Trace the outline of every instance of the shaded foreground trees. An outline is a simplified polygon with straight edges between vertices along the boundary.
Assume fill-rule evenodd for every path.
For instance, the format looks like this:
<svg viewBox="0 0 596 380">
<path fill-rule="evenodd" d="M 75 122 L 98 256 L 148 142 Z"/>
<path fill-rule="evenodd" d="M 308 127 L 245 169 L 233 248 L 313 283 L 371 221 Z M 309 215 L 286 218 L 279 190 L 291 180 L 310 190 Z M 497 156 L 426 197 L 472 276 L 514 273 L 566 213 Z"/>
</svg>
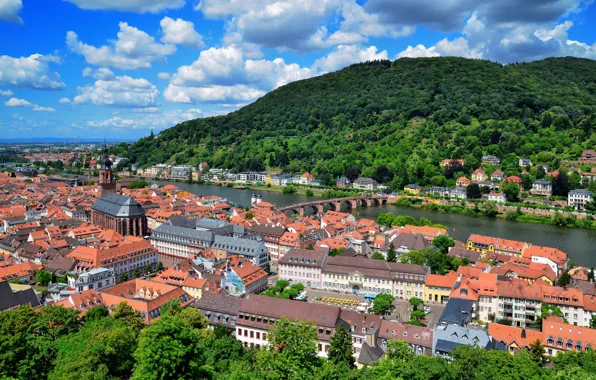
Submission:
<svg viewBox="0 0 596 380">
<path fill-rule="evenodd" d="M 407 342 L 396 340 L 389 341 L 387 353 L 380 361 L 361 369 L 353 368 L 351 337 L 347 330 L 339 327 L 331 337 L 327 360 L 319 357 L 317 329 L 312 323 L 280 318 L 267 335 L 267 344 L 258 348 L 245 348 L 233 335 L 233 330 L 220 326 L 207 330 L 207 320 L 194 308 L 181 309 L 174 301 L 163 310 L 161 318 L 149 326 L 139 327 L 140 315 L 123 305 L 116 306 L 117 311 L 107 316 L 103 311 L 91 313 L 92 318 L 78 319 L 78 312 L 60 307 L 43 307 L 38 313 L 26 307 L 0 313 L 0 378 L 66 380 L 143 379 L 177 380 L 190 378 L 247 380 L 276 379 L 366 380 L 387 379 L 439 379 L 443 380 L 502 379 L 596 379 L 596 354 L 592 351 L 563 353 L 551 359 L 552 366 L 544 368 L 544 348 L 537 342 L 533 343 L 530 350 L 513 354 L 499 351 L 486 351 L 479 348 L 459 347 L 454 350 L 452 362 L 442 358 L 414 355 Z"/>
</svg>

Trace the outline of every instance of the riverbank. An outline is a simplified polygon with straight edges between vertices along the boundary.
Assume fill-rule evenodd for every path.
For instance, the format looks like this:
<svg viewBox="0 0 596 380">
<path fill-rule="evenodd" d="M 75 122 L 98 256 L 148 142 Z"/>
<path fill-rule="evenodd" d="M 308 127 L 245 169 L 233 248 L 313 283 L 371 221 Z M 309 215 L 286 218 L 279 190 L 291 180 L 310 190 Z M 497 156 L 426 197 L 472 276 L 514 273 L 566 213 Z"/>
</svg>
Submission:
<svg viewBox="0 0 596 380">
<path fill-rule="evenodd" d="M 499 209 L 496 205 L 487 202 L 483 203 L 476 203 L 474 207 L 459 205 L 449 205 L 434 203 L 422 202 L 422 199 L 402 198 L 393 204 L 397 207 L 409 208 L 455 214 L 478 217 L 497 218 L 513 221 L 575 228 L 596 229 L 596 223 L 591 216 L 585 219 L 579 219 L 573 216 L 568 216 L 556 211 L 553 216 L 533 215 L 525 213 L 520 209 L 504 211 Z"/>
</svg>

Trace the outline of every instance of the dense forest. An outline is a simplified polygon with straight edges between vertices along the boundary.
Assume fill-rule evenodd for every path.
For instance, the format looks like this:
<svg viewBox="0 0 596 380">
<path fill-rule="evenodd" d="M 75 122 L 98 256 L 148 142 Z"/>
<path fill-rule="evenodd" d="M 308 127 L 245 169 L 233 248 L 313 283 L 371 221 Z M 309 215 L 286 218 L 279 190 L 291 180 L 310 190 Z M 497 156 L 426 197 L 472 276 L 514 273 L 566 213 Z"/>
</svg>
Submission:
<svg viewBox="0 0 596 380">
<path fill-rule="evenodd" d="M 557 169 L 563 160 L 577 158 L 583 149 L 596 147 L 596 85 L 596 61 L 574 58 L 552 58 L 536 62 L 505 65 L 487 61 L 448 57 L 369 62 L 350 66 L 340 71 L 288 84 L 273 91 L 247 106 L 228 115 L 191 120 L 140 140 L 123 153 L 142 166 L 163 162 L 197 164 L 206 160 L 211 166 L 240 170 L 263 170 L 267 168 L 280 168 L 287 172 L 307 171 L 328 183 L 343 175 L 373 177 L 398 189 L 409 183 L 451 185 L 453 174 L 447 174 L 437 165 L 443 158 L 466 158 L 463 173 L 468 174 L 478 166 L 483 155 L 491 154 L 500 157 L 505 174 L 519 174 L 517 162 L 521 156 Z"/>
<path fill-rule="evenodd" d="M 361 369 L 355 369 L 352 359 L 352 343 L 349 332 L 339 327 L 330 340 L 329 359 L 317 358 L 317 328 L 310 323 L 281 318 L 268 334 L 270 345 L 260 348 L 245 348 L 226 327 L 207 328 L 207 319 L 194 308 L 183 309 L 176 300 L 162 306 L 161 318 L 146 327 L 140 315 L 125 303 L 116 306 L 111 314 L 105 306 L 98 306 L 88 311 L 81 320 L 78 311 L 57 306 L 44 306 L 37 312 L 26 306 L 0 314 L 0 379 L 101 380 L 120 379 L 151 380 L 209 379 L 258 380 L 302 380 L 311 379 L 332 380 L 419 379 L 430 380 L 517 379 L 596 380 L 596 354 L 593 350 L 560 354 L 550 360 L 544 356 L 544 347 L 537 343 L 515 355 L 502 351 L 490 351 L 464 346 L 456 348 L 451 361 L 439 357 L 414 356 L 407 342 L 397 340 L 389 342 L 387 354 L 380 361 Z"/>
</svg>

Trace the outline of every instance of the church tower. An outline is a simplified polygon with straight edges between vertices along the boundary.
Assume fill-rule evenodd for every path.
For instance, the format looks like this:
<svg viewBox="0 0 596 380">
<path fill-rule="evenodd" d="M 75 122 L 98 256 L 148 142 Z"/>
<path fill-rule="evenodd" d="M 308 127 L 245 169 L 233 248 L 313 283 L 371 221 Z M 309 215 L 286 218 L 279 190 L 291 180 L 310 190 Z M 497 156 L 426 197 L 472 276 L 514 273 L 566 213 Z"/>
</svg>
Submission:
<svg viewBox="0 0 596 380">
<path fill-rule="evenodd" d="M 100 198 L 104 196 L 107 193 L 116 193 L 116 183 L 114 179 L 111 167 L 112 167 L 112 163 L 109 158 L 107 147 L 106 143 L 104 141 L 104 158 L 101 167 L 99 171 L 99 185 L 98 189 Z"/>
</svg>

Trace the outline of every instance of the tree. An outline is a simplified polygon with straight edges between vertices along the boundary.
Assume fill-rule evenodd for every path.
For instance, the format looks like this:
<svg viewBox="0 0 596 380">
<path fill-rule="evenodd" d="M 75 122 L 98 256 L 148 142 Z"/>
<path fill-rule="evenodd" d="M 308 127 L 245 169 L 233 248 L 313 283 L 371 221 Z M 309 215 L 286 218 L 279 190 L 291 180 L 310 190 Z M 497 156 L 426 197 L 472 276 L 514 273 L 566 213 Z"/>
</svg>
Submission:
<svg viewBox="0 0 596 380">
<path fill-rule="evenodd" d="M 519 198 L 520 192 L 518 185 L 514 183 L 508 183 L 505 187 L 503 191 L 505 194 L 508 203 L 509 202 L 519 202 Z"/>
<path fill-rule="evenodd" d="M 297 192 L 297 190 L 295 186 L 291 185 L 287 185 L 282 189 L 282 193 L 285 194 L 293 194 Z"/>
<path fill-rule="evenodd" d="M 372 256 L 371 255 L 371 259 L 380 260 L 385 260 L 385 256 L 379 252 L 374 252 Z"/>
<path fill-rule="evenodd" d="M 42 286 L 48 286 L 51 281 L 52 281 L 53 275 L 53 274 L 44 270 L 41 270 L 36 273 L 36 281 L 37 285 Z"/>
<path fill-rule="evenodd" d="M 311 189 L 307 189 L 305 193 L 306 195 L 307 196 L 312 197 L 314 194 L 312 190 Z"/>
<path fill-rule="evenodd" d="M 81 330 L 62 339 L 57 344 L 58 350 L 54 368 L 49 375 L 49 380 L 57 380 L 70 379 L 74 380 L 83 379 L 96 379 L 127 378 L 130 374 L 134 363 L 132 355 L 136 347 L 136 340 L 134 331 L 119 321 L 108 318 L 88 322 Z"/>
<path fill-rule="evenodd" d="M 482 208 L 481 209 L 483 214 L 488 217 L 494 217 L 498 215 L 498 210 L 495 203 L 493 202 L 486 202 L 482 204 Z"/>
<path fill-rule="evenodd" d="M 136 268 L 133 272 L 133 277 L 136 278 L 140 277 L 141 275 L 139 268 Z"/>
<path fill-rule="evenodd" d="M 350 167 L 345 170 L 345 177 L 349 179 L 352 183 L 353 182 L 358 178 L 359 174 L 359 170 L 356 168 Z"/>
<path fill-rule="evenodd" d="M 441 253 L 446 254 L 448 253 L 450 247 L 452 247 L 455 245 L 455 241 L 450 237 L 446 235 L 440 235 L 434 238 L 432 243 Z"/>
<path fill-rule="evenodd" d="M 394 339 L 388 341 L 387 356 L 389 359 L 396 360 L 407 363 L 411 361 L 415 356 L 408 342 L 401 340 L 397 339 L 393 340 Z"/>
<path fill-rule="evenodd" d="M 197 331 L 175 316 L 165 315 L 143 330 L 140 335 L 137 348 L 134 353 L 135 363 L 131 379 L 135 380 L 156 379 L 168 379 L 201 378 L 203 372 L 199 361 L 200 355 L 199 336 Z"/>
<path fill-rule="evenodd" d="M 86 312 L 83 318 L 83 321 L 87 323 L 93 321 L 102 319 L 108 316 L 109 316 L 109 311 L 106 306 L 101 305 L 103 306 L 97 306 Z"/>
<path fill-rule="evenodd" d="M 248 220 L 253 219 L 254 217 L 254 213 L 251 211 L 247 211 L 245 214 L 245 219 Z"/>
<path fill-rule="evenodd" d="M 298 320 L 293 322 L 282 316 L 277 322 L 270 331 L 268 335 L 269 341 L 268 349 L 262 352 L 258 359 L 259 366 L 265 371 L 271 374 L 268 378 L 298 379 L 303 378 L 311 378 L 315 368 L 319 366 L 320 362 L 317 355 L 317 337 L 316 328 L 312 323 Z"/>
<path fill-rule="evenodd" d="M 145 322 L 140 313 L 132 308 L 127 302 L 122 302 L 114 308 L 112 316 L 115 319 L 120 321 L 132 329 L 136 333 L 140 332 L 145 326 Z"/>
<path fill-rule="evenodd" d="M 592 315 L 592 318 L 591 316 L 589 327 L 592 329 L 596 329 L 596 315 Z"/>
<path fill-rule="evenodd" d="M 389 249 L 387 255 L 386 261 L 389 262 L 397 262 L 397 255 L 394 247 L 393 244 L 390 244 Z"/>
<path fill-rule="evenodd" d="M 179 314 L 182 310 L 181 303 L 180 305 L 180 300 L 177 298 L 172 298 L 167 302 L 160 307 L 160 314 L 163 315 L 170 315 L 174 316 Z"/>
<path fill-rule="evenodd" d="M 125 282 L 129 280 L 129 277 L 127 272 L 123 272 L 120 276 L 119 282 Z"/>
<path fill-rule="evenodd" d="M 342 364 L 346 365 L 350 368 L 355 368 L 354 361 L 352 339 L 342 324 L 335 331 L 331 338 L 328 356 L 329 360 L 336 364 Z"/>
<path fill-rule="evenodd" d="M 372 312 L 378 315 L 383 315 L 387 313 L 387 312 L 391 310 L 394 299 L 392 295 L 385 293 L 380 293 L 382 294 L 377 294 L 373 302 Z"/>
<path fill-rule="evenodd" d="M 416 297 L 412 297 L 409 301 L 410 305 L 412 305 L 414 311 L 418 310 L 418 307 L 422 305 L 423 305 L 424 301 L 421 299 Z"/>
<path fill-rule="evenodd" d="M 157 271 L 160 271 L 164 269 L 164 266 L 162 262 L 160 261 L 159 260 L 157 267 Z"/>
<path fill-rule="evenodd" d="M 532 356 L 532 357 L 537 364 L 542 367 L 546 364 L 545 350 L 543 345 L 542 345 L 540 340 L 537 339 L 535 342 L 531 343 L 529 349 Z"/>
<path fill-rule="evenodd" d="M 148 263 L 145 267 L 145 273 L 147 273 L 147 274 L 151 272 L 153 269 L 151 265 L 149 264 Z"/>
<path fill-rule="evenodd" d="M 571 281 L 571 276 L 568 271 L 564 271 L 566 272 L 563 272 L 559 278 L 558 277 L 557 284 L 559 286 L 568 286 Z"/>
<path fill-rule="evenodd" d="M 482 194 L 481 190 L 479 185 L 475 183 L 470 183 L 466 188 L 466 192 L 467 198 L 472 199 L 477 199 L 481 198 Z"/>
</svg>

